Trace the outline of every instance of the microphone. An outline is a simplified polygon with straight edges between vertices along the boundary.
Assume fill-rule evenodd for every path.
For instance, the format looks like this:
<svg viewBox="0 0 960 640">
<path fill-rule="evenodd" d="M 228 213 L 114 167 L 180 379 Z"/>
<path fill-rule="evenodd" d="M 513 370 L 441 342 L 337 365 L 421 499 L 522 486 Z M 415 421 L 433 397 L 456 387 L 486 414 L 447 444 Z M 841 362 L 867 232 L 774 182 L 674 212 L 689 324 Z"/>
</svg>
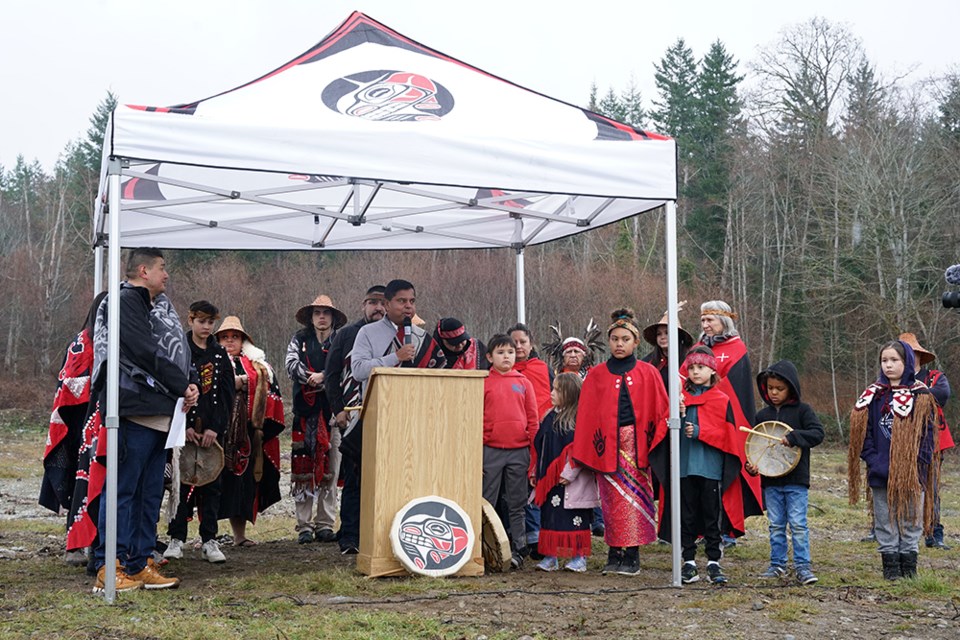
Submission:
<svg viewBox="0 0 960 640">
<path fill-rule="evenodd" d="M 410 317 L 405 317 L 403 321 L 404 344 L 407 345 L 412 343 L 412 326 Z"/>
<path fill-rule="evenodd" d="M 952 285 L 960 285 L 960 264 L 956 264 L 946 269 L 945 274 L 945 278 L 948 283 Z"/>
</svg>

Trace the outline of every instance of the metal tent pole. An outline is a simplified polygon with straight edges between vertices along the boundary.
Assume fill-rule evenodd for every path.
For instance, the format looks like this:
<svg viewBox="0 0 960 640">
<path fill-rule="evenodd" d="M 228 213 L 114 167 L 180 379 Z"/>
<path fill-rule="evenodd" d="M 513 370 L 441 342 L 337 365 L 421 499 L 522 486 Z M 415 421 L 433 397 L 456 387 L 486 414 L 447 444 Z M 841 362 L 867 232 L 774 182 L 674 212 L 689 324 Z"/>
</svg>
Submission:
<svg viewBox="0 0 960 640">
<path fill-rule="evenodd" d="M 523 249 L 516 250 L 516 284 L 517 306 L 517 319 L 521 324 L 526 322 L 525 306 L 524 261 L 524 254 Z"/>
<path fill-rule="evenodd" d="M 98 295 L 103 289 L 103 271 L 104 247 L 98 244 L 94 250 L 93 296 Z"/>
<path fill-rule="evenodd" d="M 512 243 L 516 251 L 516 284 L 517 306 L 517 321 L 521 323 L 526 323 L 525 302 L 524 252 L 522 231 L 523 229 L 523 218 L 517 217 L 515 221 L 515 230 Z"/>
<path fill-rule="evenodd" d="M 670 441 L 670 488 L 672 563 L 672 586 L 681 587 L 680 498 L 680 424 L 679 405 L 680 401 L 678 311 L 677 246 L 676 219 L 676 201 L 668 201 L 666 205 L 666 228 L 665 233 L 666 255 L 668 330 L 669 339 L 668 366 L 669 418 L 668 422 Z"/>
<path fill-rule="evenodd" d="M 107 439 L 107 466 L 105 507 L 106 511 L 105 556 L 105 600 L 111 604 L 115 601 L 116 589 L 118 445 L 119 429 L 118 405 L 119 401 L 119 326 L 120 250 L 120 161 L 112 159 L 109 171 L 109 195 L 108 326 L 107 396 L 105 423 Z"/>
</svg>

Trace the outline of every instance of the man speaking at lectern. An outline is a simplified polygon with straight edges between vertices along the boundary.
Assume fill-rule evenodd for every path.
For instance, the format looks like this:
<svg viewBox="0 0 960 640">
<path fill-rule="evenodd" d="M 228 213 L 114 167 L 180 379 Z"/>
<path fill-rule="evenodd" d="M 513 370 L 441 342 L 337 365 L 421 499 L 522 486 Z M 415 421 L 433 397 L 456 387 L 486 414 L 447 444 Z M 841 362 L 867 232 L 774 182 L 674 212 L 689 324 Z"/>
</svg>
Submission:
<svg viewBox="0 0 960 640">
<path fill-rule="evenodd" d="M 351 366 L 353 377 L 362 384 L 364 397 L 372 370 L 377 367 L 434 368 L 443 368 L 446 361 L 442 350 L 430 335 L 410 321 L 416 313 L 416 295 L 414 285 L 406 280 L 395 279 L 389 282 L 384 291 L 386 302 L 386 315 L 379 321 L 364 325 L 357 334 L 353 349 Z M 354 429 L 355 435 L 349 451 L 344 451 L 344 463 L 356 465 L 355 482 L 345 482 L 341 499 L 341 525 L 339 545 L 343 554 L 356 554 L 359 547 L 360 469 L 362 445 L 362 425 L 358 424 Z"/>
</svg>

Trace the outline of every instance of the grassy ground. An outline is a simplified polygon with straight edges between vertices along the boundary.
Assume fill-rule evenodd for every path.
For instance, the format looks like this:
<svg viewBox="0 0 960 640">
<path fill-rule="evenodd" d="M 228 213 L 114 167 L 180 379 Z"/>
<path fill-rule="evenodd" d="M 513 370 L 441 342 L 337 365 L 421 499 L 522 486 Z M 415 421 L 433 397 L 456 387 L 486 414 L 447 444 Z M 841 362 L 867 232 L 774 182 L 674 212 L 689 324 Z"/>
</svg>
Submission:
<svg viewBox="0 0 960 640">
<path fill-rule="evenodd" d="M 732 583 L 720 588 L 702 584 L 677 589 L 670 587 L 670 547 L 654 544 L 641 550 L 642 573 L 634 578 L 598 575 L 606 547 L 596 538 L 588 575 L 542 573 L 531 570 L 466 579 L 368 579 L 354 573 L 351 559 L 338 555 L 335 545 L 296 545 L 290 501 L 275 506 L 250 532 L 261 544 L 249 549 L 224 548 L 229 562 L 217 567 L 201 561 L 192 548 L 165 570 L 185 581 L 178 591 L 121 593 L 112 607 L 90 593 L 93 579 L 63 563 L 62 519 L 35 506 L 45 430 L 36 420 L 7 419 L 0 428 L 0 638 L 429 638 L 433 639 L 551 637 L 612 638 L 854 638 L 960 638 L 960 551 L 921 550 L 920 579 L 887 584 L 880 578 L 879 557 L 872 545 L 858 542 L 868 528 L 863 508 L 846 505 L 844 452 L 832 448 L 814 451 L 810 514 L 813 556 L 820 583 L 800 588 L 791 578 L 769 583 L 755 577 L 769 561 L 765 518 L 751 519 L 747 536 L 723 560 Z M 943 510 L 948 535 L 960 531 L 957 456 L 947 458 Z"/>
</svg>

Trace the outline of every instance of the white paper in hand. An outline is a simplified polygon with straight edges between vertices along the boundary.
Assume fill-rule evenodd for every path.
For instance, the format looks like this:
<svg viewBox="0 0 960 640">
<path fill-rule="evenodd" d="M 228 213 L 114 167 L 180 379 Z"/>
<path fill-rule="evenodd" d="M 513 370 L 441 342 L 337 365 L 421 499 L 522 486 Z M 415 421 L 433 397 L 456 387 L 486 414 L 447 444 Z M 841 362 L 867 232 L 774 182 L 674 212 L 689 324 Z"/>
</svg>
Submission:
<svg viewBox="0 0 960 640">
<path fill-rule="evenodd" d="M 169 449 L 176 447 L 183 447 L 185 443 L 186 419 L 187 413 L 183 411 L 184 398 L 180 397 L 177 401 L 166 443 L 164 448 Z"/>
</svg>

